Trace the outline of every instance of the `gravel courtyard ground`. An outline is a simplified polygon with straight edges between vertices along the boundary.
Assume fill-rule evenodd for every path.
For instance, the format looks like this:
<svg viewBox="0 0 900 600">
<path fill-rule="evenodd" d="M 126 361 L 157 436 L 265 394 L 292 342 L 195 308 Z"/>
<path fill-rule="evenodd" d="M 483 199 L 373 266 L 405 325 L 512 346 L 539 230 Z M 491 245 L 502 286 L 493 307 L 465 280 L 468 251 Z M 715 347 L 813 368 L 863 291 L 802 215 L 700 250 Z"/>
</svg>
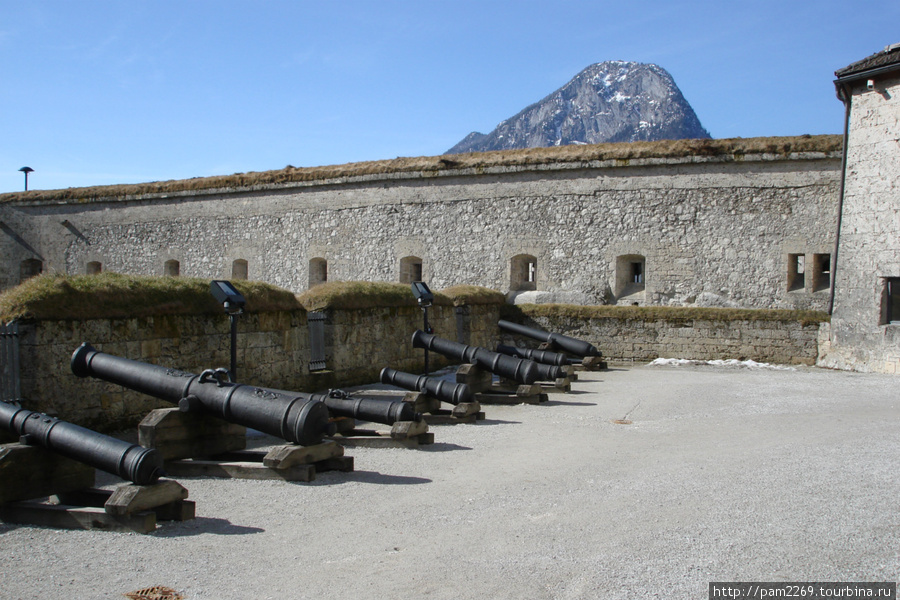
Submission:
<svg viewBox="0 0 900 600">
<path fill-rule="evenodd" d="M 313 483 L 202 479 L 180 479 L 196 503 L 197 519 L 181 523 L 164 523 L 149 535 L 63 530 L 0 524 L 0 599 L 123 598 L 124 593 L 156 585 L 171 587 L 188 599 L 469 598 L 563 599 L 706 598 L 709 581 L 898 581 L 900 577 L 900 389 L 898 377 L 801 368 L 794 370 L 716 366 L 633 366 L 583 374 L 569 395 L 555 395 L 542 405 L 484 406 L 487 419 L 475 425 L 432 426 L 436 443 L 416 449 L 349 448 L 356 471 L 320 474 Z"/>
</svg>

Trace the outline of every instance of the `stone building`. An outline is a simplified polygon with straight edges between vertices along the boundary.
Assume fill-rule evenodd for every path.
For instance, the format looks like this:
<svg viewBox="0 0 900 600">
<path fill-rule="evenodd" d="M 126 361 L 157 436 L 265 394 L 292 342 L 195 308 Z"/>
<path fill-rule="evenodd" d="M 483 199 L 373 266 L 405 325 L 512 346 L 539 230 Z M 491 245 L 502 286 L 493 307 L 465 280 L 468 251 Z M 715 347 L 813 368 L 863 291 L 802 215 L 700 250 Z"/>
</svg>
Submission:
<svg viewBox="0 0 900 600">
<path fill-rule="evenodd" d="M 830 343 L 819 363 L 825 366 L 869 371 L 900 372 L 900 179 L 900 44 L 895 44 L 882 51 L 837 71 L 835 83 L 839 100 L 843 101 L 846 113 L 842 194 L 840 198 L 840 218 L 837 233 L 834 301 L 831 324 Z"/>
<path fill-rule="evenodd" d="M 606 144 L 431 157 L 134 186 L 30 192 L 0 195 L 0 249 L 7 258 L 0 268 L 0 286 L 8 287 L 37 272 L 94 273 L 107 270 L 125 273 L 263 280 L 297 292 L 329 280 L 427 281 L 435 290 L 468 283 L 500 290 L 521 301 L 602 304 L 827 309 L 840 177 L 840 136 Z"/>
</svg>

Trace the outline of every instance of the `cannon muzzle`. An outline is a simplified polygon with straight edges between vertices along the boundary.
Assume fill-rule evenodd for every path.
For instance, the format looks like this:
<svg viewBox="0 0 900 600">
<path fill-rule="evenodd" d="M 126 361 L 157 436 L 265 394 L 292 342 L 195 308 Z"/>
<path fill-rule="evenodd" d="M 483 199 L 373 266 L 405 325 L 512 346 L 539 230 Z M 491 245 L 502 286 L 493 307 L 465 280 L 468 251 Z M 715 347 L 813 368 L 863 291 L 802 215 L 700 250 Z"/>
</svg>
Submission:
<svg viewBox="0 0 900 600">
<path fill-rule="evenodd" d="M 325 403 L 307 394 L 269 389 L 229 382 L 225 369 L 204 371 L 199 375 L 101 353 L 85 342 L 72 354 L 71 369 L 79 377 L 94 377 L 177 404 L 183 412 L 199 411 L 214 415 L 229 422 L 245 426 L 304 446 L 318 444 L 325 435 L 335 432 Z"/>
<path fill-rule="evenodd" d="M 466 345 L 448 340 L 417 330 L 412 337 L 412 343 L 413 347 L 429 349 L 449 358 L 456 359 L 466 363 L 473 363 L 486 370 L 511 380 L 526 384 L 531 384 L 538 380 L 538 365 L 532 361 L 519 359 L 493 352 L 484 348 Z"/>
<path fill-rule="evenodd" d="M 469 385 L 462 383 L 455 383 L 423 375 L 419 376 L 385 367 L 380 374 L 380 379 L 382 383 L 393 385 L 405 389 L 425 393 L 444 402 L 455 405 L 465 402 L 474 402 L 474 396 Z"/>
<path fill-rule="evenodd" d="M 575 355 L 583 357 L 590 356 L 602 356 L 601 352 L 594 346 L 588 342 L 556 333 L 550 333 L 501 319 L 498 323 L 501 330 L 531 338 L 539 341 L 548 343 L 553 347 Z"/>
<path fill-rule="evenodd" d="M 140 485 L 148 485 L 156 482 L 163 475 L 162 458 L 156 450 L 129 443 L 44 414 L 24 409 L 6 402 L 0 402 L 0 427 L 20 436 L 22 442 L 32 445 L 39 445 L 65 457 L 73 459 Z"/>
<path fill-rule="evenodd" d="M 522 359 L 529 360 L 537 363 L 539 373 L 538 378 L 539 381 L 551 381 L 567 376 L 560 365 L 552 364 L 537 359 L 536 355 L 542 355 L 551 354 L 566 360 L 565 356 L 561 354 L 544 351 L 523 349 L 515 347 L 502 345 L 498 345 L 496 349 L 498 353 Z M 567 362 L 562 364 L 568 364 Z"/>
<path fill-rule="evenodd" d="M 496 348 L 496 352 L 512 356 L 535 361 L 541 364 L 560 366 L 566 366 L 570 364 L 569 357 L 561 353 L 544 350 L 538 350 L 498 344 Z"/>
</svg>

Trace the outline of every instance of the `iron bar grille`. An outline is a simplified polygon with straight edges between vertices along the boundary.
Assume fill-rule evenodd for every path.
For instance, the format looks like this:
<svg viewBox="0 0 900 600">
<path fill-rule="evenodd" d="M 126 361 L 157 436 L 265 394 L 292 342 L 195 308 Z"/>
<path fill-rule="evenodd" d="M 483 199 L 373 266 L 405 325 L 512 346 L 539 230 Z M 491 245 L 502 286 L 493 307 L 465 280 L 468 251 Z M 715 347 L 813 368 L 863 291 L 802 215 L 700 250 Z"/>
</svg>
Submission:
<svg viewBox="0 0 900 600">
<path fill-rule="evenodd" d="M 13 321 L 4 325 L 0 325 L 0 400 L 17 403 L 21 402 L 19 341 L 19 331 L 17 322 Z"/>
<path fill-rule="evenodd" d="M 326 365 L 325 342 L 325 328 L 326 314 L 322 312 L 308 312 L 308 325 L 310 340 L 310 354 L 309 371 L 315 371 L 324 370 L 328 367 Z"/>
</svg>

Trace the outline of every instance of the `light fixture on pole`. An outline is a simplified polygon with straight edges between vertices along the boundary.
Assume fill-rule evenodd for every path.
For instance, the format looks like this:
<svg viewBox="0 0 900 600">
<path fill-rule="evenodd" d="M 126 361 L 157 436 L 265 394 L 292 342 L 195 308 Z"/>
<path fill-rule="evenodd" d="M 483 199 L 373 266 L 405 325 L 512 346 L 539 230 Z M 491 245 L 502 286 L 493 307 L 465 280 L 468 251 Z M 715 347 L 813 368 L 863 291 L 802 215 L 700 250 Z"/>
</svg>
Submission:
<svg viewBox="0 0 900 600">
<path fill-rule="evenodd" d="M 423 282 L 420 281 L 411 283 L 412 291 L 420 307 L 422 308 L 424 317 L 424 332 L 427 334 L 432 334 L 433 330 L 430 326 L 428 320 L 428 309 L 433 303 L 434 297 L 428 286 Z M 429 353 L 427 348 L 424 348 L 424 373 L 426 376 L 429 372 Z"/>
<path fill-rule="evenodd" d="M 242 294 L 235 289 L 231 282 L 222 280 L 213 280 L 210 285 L 210 291 L 214 298 L 223 305 L 225 312 L 229 315 L 231 328 L 230 369 L 230 376 L 232 381 L 236 381 L 236 348 L 237 316 L 242 314 L 246 301 Z"/>
<path fill-rule="evenodd" d="M 19 171 L 24 173 L 25 181 L 25 186 L 24 188 L 26 192 L 28 189 L 28 175 L 29 173 L 34 171 L 35 170 L 27 166 L 25 166 L 21 168 L 20 167 Z"/>
</svg>

